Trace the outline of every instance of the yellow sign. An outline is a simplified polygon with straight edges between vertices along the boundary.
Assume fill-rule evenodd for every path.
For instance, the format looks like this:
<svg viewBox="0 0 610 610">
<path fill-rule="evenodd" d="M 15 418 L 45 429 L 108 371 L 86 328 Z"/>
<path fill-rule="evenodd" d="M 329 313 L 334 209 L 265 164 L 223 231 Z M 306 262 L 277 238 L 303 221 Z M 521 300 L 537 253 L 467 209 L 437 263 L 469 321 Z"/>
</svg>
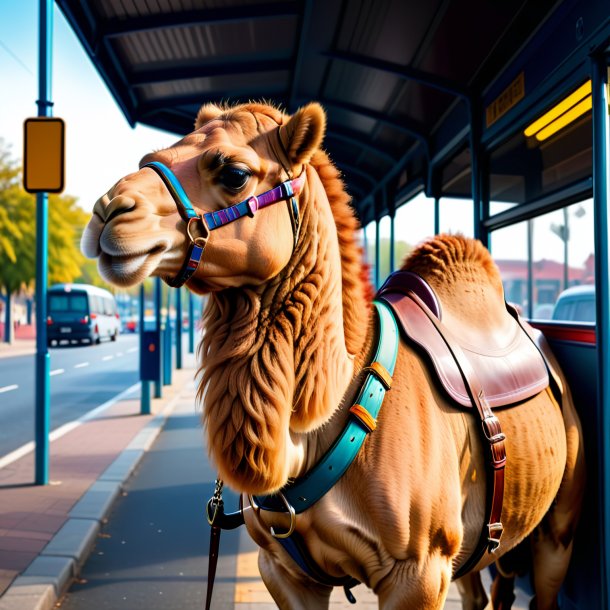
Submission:
<svg viewBox="0 0 610 610">
<path fill-rule="evenodd" d="M 60 193 L 64 188 L 65 125 L 63 119 L 48 117 L 27 118 L 24 123 L 24 159 L 23 170 L 25 190 L 30 193 L 43 192 Z"/>
<path fill-rule="evenodd" d="M 524 74 L 522 71 L 509 85 L 486 109 L 486 125 L 487 129 L 521 100 L 525 97 Z"/>
</svg>

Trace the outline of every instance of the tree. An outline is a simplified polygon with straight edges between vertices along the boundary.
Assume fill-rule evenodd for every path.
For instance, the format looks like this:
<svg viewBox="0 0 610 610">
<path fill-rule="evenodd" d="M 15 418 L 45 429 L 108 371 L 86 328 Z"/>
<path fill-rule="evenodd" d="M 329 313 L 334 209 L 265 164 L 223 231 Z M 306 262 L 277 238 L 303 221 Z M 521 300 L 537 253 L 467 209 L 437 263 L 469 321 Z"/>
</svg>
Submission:
<svg viewBox="0 0 610 610">
<path fill-rule="evenodd" d="M 10 157 L 11 156 L 0 140 L 0 289 L 4 295 L 5 305 L 5 341 L 10 341 L 11 319 L 11 296 L 21 291 L 33 293 L 35 276 L 36 210 L 35 198 L 24 191 L 20 183 L 20 168 Z M 89 216 L 76 205 L 76 198 L 68 195 L 50 195 L 49 200 L 49 238 L 48 243 L 49 283 L 71 282 L 80 277 L 86 260 L 80 251 L 80 236 Z"/>
</svg>

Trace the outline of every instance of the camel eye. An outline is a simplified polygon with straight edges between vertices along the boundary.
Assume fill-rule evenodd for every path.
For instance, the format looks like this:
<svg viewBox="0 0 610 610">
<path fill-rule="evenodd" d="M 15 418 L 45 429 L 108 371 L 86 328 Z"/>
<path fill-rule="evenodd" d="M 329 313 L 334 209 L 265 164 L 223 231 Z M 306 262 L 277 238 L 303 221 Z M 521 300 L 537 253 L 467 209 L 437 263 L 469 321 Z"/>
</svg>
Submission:
<svg viewBox="0 0 610 610">
<path fill-rule="evenodd" d="M 224 187 L 229 190 L 237 192 L 243 189 L 251 175 L 250 171 L 244 168 L 230 165 L 227 165 L 222 168 L 219 173 L 217 178 L 219 183 Z"/>
</svg>

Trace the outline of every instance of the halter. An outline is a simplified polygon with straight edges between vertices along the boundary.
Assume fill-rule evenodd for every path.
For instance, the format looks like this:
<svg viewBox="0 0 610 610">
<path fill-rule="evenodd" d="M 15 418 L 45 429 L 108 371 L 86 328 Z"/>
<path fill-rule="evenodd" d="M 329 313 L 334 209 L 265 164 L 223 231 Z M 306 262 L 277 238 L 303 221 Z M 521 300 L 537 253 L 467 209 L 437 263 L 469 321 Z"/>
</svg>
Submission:
<svg viewBox="0 0 610 610">
<path fill-rule="evenodd" d="M 197 269 L 202 257 L 210 232 L 245 216 L 253 217 L 258 210 L 280 201 L 286 200 L 293 230 L 295 246 L 298 237 L 299 227 L 299 209 L 296 197 L 301 191 L 305 181 L 304 172 L 299 177 L 285 181 L 274 188 L 258 195 L 254 195 L 234 205 L 224 209 L 199 215 L 192 205 L 185 191 L 174 173 L 166 166 L 159 162 L 153 161 L 143 165 L 141 169 L 148 167 L 152 169 L 160 176 L 173 198 L 182 219 L 187 223 L 186 232 L 190 242 L 185 261 L 176 276 L 167 283 L 171 286 L 178 288 L 188 281 Z M 199 224 L 202 236 L 194 237 L 192 224 Z"/>
</svg>

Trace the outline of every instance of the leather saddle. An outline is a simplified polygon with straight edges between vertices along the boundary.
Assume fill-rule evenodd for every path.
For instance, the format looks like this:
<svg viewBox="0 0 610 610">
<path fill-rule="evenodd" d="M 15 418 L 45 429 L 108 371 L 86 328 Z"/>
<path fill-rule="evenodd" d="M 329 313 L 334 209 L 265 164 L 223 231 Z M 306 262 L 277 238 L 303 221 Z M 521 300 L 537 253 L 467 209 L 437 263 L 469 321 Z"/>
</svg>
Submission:
<svg viewBox="0 0 610 610">
<path fill-rule="evenodd" d="M 469 408 L 473 406 L 459 363 L 449 345 L 458 345 L 477 376 L 487 402 L 491 408 L 513 405 L 536 395 L 549 385 L 547 365 L 538 348 L 523 327 L 524 321 L 518 321 L 516 312 L 507 305 L 508 329 L 498 341 L 503 345 L 491 347 L 483 335 L 476 343 L 462 341 L 442 322 L 442 307 L 438 298 L 428 283 L 417 274 L 407 271 L 398 271 L 390 276 L 376 295 L 390 305 L 405 335 L 413 341 L 426 352 L 443 387 L 449 396 L 462 407 Z M 438 322 L 435 326 L 431 313 Z M 529 328 L 530 333 L 539 332 Z"/>
<path fill-rule="evenodd" d="M 542 335 L 523 322 L 514 308 L 506 304 L 507 314 L 500 331 L 494 334 L 493 341 L 476 332 L 476 326 L 467 320 L 462 321 L 470 330 L 468 342 L 461 340 L 455 328 L 450 328 L 442 322 L 442 305 L 431 286 L 419 275 L 408 271 L 399 271 L 390 275 L 375 297 L 390 306 L 404 335 L 426 353 L 444 390 L 457 406 L 470 410 L 480 419 L 482 440 L 487 456 L 486 513 L 484 526 L 474 552 L 454 574 L 454 578 L 459 578 L 474 568 L 486 551 L 493 554 L 499 547 L 503 529 L 501 518 L 504 489 L 504 473 L 506 461 L 505 437 L 498 419 L 491 409 L 516 404 L 534 396 L 549 386 L 549 370 L 557 387 L 556 374 L 547 362 L 538 346 Z"/>
</svg>

